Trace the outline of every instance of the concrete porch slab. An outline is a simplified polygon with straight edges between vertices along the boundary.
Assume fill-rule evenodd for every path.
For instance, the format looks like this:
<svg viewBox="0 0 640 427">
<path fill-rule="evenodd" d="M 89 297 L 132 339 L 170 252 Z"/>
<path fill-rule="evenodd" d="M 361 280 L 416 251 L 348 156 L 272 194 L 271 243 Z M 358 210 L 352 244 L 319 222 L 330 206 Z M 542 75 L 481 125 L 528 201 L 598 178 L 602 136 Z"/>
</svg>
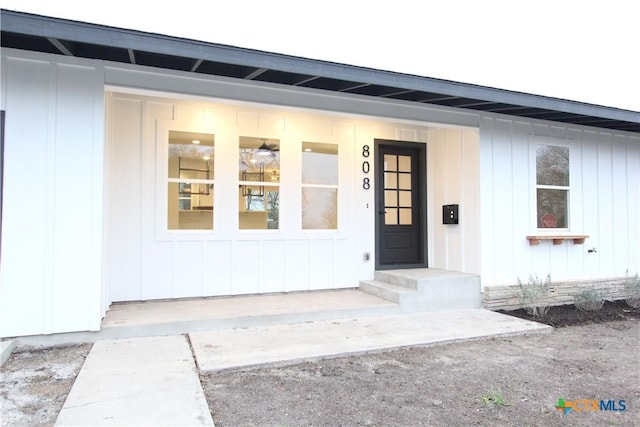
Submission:
<svg viewBox="0 0 640 427">
<path fill-rule="evenodd" d="M 168 336 L 99 341 L 92 348 L 72 388 L 56 421 L 57 426 L 88 425 L 214 425 L 212 420 L 188 342 L 184 336 Z"/>
<path fill-rule="evenodd" d="M 180 334 L 194 331 L 213 330 L 330 319 L 352 317 L 362 317 L 399 312 L 397 305 L 361 291 L 352 289 L 344 289 L 280 294 L 254 295 L 137 302 L 112 304 L 102 324 L 102 334 L 109 337 Z"/>
<path fill-rule="evenodd" d="M 297 361 L 364 353 L 418 345 L 429 345 L 469 339 L 476 339 L 494 336 L 552 332 L 552 327 L 481 309 L 467 309 L 463 310 L 430 312 L 363 318 L 334 320 L 241 329 L 234 329 L 191 333 L 190 337 L 199 368 L 202 372 L 244 368 L 257 365 L 276 365 Z"/>
</svg>

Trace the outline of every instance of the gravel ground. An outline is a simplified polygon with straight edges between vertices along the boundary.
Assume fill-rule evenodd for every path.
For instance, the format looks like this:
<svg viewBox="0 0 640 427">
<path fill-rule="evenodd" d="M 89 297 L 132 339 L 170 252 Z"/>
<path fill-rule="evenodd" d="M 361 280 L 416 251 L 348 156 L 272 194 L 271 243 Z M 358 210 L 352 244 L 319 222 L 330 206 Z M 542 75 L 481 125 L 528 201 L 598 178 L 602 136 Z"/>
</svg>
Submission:
<svg viewBox="0 0 640 427">
<path fill-rule="evenodd" d="M 216 426 L 356 426 L 360 425 L 393 426 L 431 425 L 436 426 L 560 426 L 571 425 L 602 426 L 606 425 L 627 426 L 640 425 L 640 321 L 628 320 L 558 329 L 550 334 L 498 338 L 421 348 L 413 348 L 355 357 L 348 357 L 298 364 L 282 368 L 260 369 L 202 375 L 201 379 Z M 581 399 L 625 400 L 627 411 L 570 412 L 565 416 L 554 408 L 560 397 L 567 401 Z"/>
<path fill-rule="evenodd" d="M 2 367 L 0 375 L 1 426 L 30 426 L 53 425 L 76 378 L 84 361 L 92 346 L 90 343 L 80 345 L 62 346 L 39 349 L 14 351 L 9 359 Z"/>
</svg>

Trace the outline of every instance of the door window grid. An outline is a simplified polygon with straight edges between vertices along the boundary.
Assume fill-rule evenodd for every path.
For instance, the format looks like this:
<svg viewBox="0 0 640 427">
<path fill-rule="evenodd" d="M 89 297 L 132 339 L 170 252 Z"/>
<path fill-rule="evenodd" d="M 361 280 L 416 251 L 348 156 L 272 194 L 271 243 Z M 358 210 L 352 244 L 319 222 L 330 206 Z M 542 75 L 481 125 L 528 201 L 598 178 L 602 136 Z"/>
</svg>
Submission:
<svg viewBox="0 0 640 427">
<path fill-rule="evenodd" d="M 385 225 L 412 225 L 412 191 L 411 183 L 412 179 L 411 160 L 411 156 L 390 154 L 384 154 L 384 199 Z"/>
</svg>

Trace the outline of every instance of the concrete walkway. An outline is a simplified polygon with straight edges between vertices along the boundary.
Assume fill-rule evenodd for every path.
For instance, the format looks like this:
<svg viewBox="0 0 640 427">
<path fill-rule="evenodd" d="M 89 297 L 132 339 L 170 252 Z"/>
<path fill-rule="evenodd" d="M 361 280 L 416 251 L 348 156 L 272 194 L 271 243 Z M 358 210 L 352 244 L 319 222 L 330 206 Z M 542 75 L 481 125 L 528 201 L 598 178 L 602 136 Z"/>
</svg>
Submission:
<svg viewBox="0 0 640 427">
<path fill-rule="evenodd" d="M 186 426 L 213 425 L 189 345 L 184 336 L 168 336 L 99 341 L 95 344 L 89 354 L 56 421 L 58 426 L 137 425 L 181 425 Z"/>
<path fill-rule="evenodd" d="M 241 368 L 257 365 L 290 363 L 294 361 L 331 357 L 341 355 L 356 354 L 410 346 L 419 346 L 495 336 L 530 333 L 551 332 L 552 327 L 481 309 L 458 310 L 382 316 L 373 318 L 348 319 L 310 322 L 297 324 L 191 333 L 190 337 L 200 370 L 204 372 Z"/>
<path fill-rule="evenodd" d="M 202 372 L 244 368 L 249 366 L 283 364 L 297 361 L 371 352 L 400 347 L 430 345 L 461 340 L 530 333 L 543 333 L 552 331 L 552 327 L 481 309 L 446 311 L 345 319 L 311 321 L 300 323 L 189 333 L 198 366 Z M 56 425 L 213 425 L 189 344 L 183 335 L 159 337 L 130 338 L 98 341 L 89 354 L 58 417 Z"/>
</svg>

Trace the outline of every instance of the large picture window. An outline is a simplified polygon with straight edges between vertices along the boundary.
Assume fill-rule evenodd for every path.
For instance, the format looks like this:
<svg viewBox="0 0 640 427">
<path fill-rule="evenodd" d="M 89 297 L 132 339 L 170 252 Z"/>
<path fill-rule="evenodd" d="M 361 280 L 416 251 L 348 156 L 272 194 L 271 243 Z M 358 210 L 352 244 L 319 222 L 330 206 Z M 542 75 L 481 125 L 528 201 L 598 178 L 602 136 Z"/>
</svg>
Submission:
<svg viewBox="0 0 640 427">
<path fill-rule="evenodd" d="M 337 229 L 338 223 L 338 211 L 337 207 L 338 193 L 338 144 L 333 144 L 302 142 L 302 229 Z"/>
<path fill-rule="evenodd" d="M 536 189 L 537 211 L 537 227 L 541 229 L 569 229 L 569 220 L 570 160 L 570 151 L 568 147 L 545 145 L 537 145 L 536 150 Z"/>
<path fill-rule="evenodd" d="M 240 137 L 239 148 L 239 229 L 279 229 L 279 200 L 280 194 L 279 190 L 280 174 L 280 144 L 279 140 L 263 138 Z"/>
<path fill-rule="evenodd" d="M 175 131 L 169 131 L 168 160 L 168 230 L 184 230 L 188 229 L 213 230 L 214 140 L 214 135 L 210 134 Z"/>
</svg>

